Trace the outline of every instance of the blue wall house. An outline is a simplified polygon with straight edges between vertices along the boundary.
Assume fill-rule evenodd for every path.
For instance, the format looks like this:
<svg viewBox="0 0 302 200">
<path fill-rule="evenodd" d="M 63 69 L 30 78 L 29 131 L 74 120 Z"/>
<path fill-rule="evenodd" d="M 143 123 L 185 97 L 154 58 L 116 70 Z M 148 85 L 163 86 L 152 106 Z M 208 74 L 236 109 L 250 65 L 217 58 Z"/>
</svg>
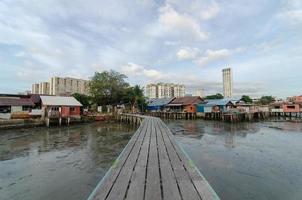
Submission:
<svg viewBox="0 0 302 200">
<path fill-rule="evenodd" d="M 174 98 L 161 98 L 159 99 L 153 99 L 152 102 L 150 102 L 147 106 L 147 110 L 153 112 L 159 111 L 163 111 L 165 109 L 166 105 L 170 103 Z"/>
<path fill-rule="evenodd" d="M 234 104 L 228 99 L 219 99 L 215 100 L 204 100 L 207 102 L 200 104 L 198 104 L 196 108 L 197 108 L 197 113 L 204 113 L 221 112 L 227 112 L 229 108 L 233 108 L 234 106 Z"/>
</svg>

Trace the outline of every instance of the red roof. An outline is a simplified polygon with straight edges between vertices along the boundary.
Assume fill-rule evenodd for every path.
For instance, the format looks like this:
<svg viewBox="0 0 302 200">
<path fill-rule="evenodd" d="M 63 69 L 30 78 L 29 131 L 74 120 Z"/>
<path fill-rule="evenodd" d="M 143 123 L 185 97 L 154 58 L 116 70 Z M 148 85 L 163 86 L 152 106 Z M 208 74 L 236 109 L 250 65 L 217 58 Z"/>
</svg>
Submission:
<svg viewBox="0 0 302 200">
<path fill-rule="evenodd" d="M 176 98 L 171 102 L 169 104 L 170 106 L 177 105 L 188 105 L 195 104 L 193 105 L 203 102 L 202 98 L 198 96 L 188 96 L 186 97 L 180 97 Z"/>
<path fill-rule="evenodd" d="M 18 99 L 14 98 L 0 98 L 0 106 L 34 106 L 34 103 L 30 100 L 32 99 L 22 98 Z"/>
</svg>

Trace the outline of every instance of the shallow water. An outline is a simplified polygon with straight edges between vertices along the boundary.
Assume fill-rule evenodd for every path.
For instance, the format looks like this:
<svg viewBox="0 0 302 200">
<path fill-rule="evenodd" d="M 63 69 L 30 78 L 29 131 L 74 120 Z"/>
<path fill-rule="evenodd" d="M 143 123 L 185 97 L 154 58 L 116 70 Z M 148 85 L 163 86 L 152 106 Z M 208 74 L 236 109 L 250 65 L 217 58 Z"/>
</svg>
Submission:
<svg viewBox="0 0 302 200">
<path fill-rule="evenodd" d="M 41 199 L 45 200 L 52 199 L 60 200 L 67 199 L 79 200 L 86 199 L 100 180 L 105 174 L 115 159 L 120 153 L 131 137 L 136 128 L 128 125 L 115 123 L 95 123 L 91 124 L 74 125 L 69 127 L 39 128 L 0 131 L 0 200 L 35 200 Z"/>
<path fill-rule="evenodd" d="M 197 120 L 195 121 L 167 121 L 167 124 L 175 135 L 177 140 L 188 154 L 222 200 L 251 200 L 255 199 L 260 200 L 302 200 L 302 123 L 284 122 L 267 122 L 249 123 L 231 124 L 219 122 Z"/>
</svg>

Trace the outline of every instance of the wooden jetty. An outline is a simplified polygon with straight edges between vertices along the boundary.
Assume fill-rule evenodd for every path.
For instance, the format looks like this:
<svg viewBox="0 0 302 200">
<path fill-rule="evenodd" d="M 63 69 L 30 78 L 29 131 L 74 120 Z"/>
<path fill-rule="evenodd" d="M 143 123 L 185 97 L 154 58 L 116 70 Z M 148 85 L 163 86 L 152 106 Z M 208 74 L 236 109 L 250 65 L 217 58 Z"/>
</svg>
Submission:
<svg viewBox="0 0 302 200">
<path fill-rule="evenodd" d="M 105 176 L 97 186 L 88 199 L 91 200 L 121 200 L 125 199 L 134 200 L 208 200 L 220 199 L 199 171 L 178 144 L 175 142 L 174 137 L 169 129 L 159 118 L 140 116 L 135 117 L 144 118 L 140 126 L 127 145 Z"/>
<path fill-rule="evenodd" d="M 185 119 L 187 120 L 192 119 L 196 119 L 196 112 L 150 112 L 148 113 L 147 114 L 147 115 L 155 117 L 159 117 L 165 119 Z"/>
</svg>

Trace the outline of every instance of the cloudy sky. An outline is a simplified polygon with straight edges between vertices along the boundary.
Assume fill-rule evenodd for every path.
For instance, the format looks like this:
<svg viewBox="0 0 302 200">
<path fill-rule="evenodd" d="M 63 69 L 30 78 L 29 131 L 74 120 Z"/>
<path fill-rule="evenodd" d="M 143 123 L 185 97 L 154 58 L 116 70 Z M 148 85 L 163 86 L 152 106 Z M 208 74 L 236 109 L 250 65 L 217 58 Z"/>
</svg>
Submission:
<svg viewBox="0 0 302 200">
<path fill-rule="evenodd" d="M 302 94 L 302 0 L 296 0 L 182 0 L 67 0 L 0 0 L 0 93 L 13 93 L 30 89 L 32 83 L 47 80 L 52 76 L 70 76 L 88 79 L 96 71 L 112 69 L 119 71 L 127 75 L 129 83 L 145 85 L 150 82 L 160 81 L 180 83 L 186 84 L 190 92 L 202 88 L 205 94 L 213 93 L 222 91 L 222 77 L 221 70 L 226 67 L 233 67 L 235 90 L 235 95 L 248 94 L 255 96 L 266 94 L 284 97 L 285 96 Z"/>
</svg>

